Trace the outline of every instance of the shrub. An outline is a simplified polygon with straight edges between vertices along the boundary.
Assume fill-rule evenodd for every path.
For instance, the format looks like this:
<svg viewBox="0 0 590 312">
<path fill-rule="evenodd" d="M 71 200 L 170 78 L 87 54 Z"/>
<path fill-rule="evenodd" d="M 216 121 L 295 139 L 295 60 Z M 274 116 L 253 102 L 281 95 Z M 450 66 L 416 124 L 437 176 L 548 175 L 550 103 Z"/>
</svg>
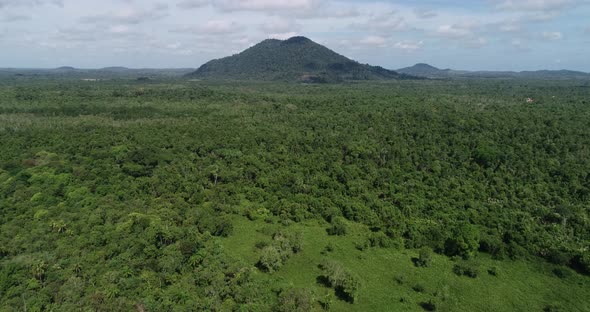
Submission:
<svg viewBox="0 0 590 312">
<path fill-rule="evenodd" d="M 268 246 L 270 246 L 270 243 L 266 241 L 258 241 L 255 245 L 256 248 L 258 249 L 262 249 Z"/>
<path fill-rule="evenodd" d="M 230 219 L 229 217 L 223 216 L 225 217 L 218 218 L 217 222 L 215 222 L 213 230 L 211 233 L 213 236 L 227 237 L 233 233 L 233 228 L 234 230 L 233 224 Z"/>
<path fill-rule="evenodd" d="M 332 297 L 330 294 L 326 294 L 321 298 L 319 299 L 319 303 L 321 307 L 324 311 L 328 311 L 331 309 L 333 301 Z"/>
<path fill-rule="evenodd" d="M 283 264 L 283 260 L 279 251 L 276 247 L 272 246 L 268 246 L 263 248 L 261 252 L 260 258 L 258 264 L 259 267 L 267 272 L 271 273 L 278 270 Z"/>
<path fill-rule="evenodd" d="M 328 282 L 328 286 L 333 287 L 341 298 L 352 303 L 353 303 L 357 300 L 358 292 L 361 286 L 358 278 L 340 264 L 334 261 L 325 261 L 320 266 L 322 273 L 321 278 Z"/>
<path fill-rule="evenodd" d="M 497 276 L 498 275 L 498 271 L 497 267 L 492 267 L 488 269 L 488 274 L 493 276 Z"/>
<path fill-rule="evenodd" d="M 431 300 L 424 302 L 420 303 L 420 306 L 426 311 L 436 311 L 437 308 L 435 303 L 431 298 Z"/>
<path fill-rule="evenodd" d="M 322 255 L 327 255 L 329 253 L 334 251 L 334 247 L 330 242 L 329 244 L 325 246 L 323 250 L 321 252 Z"/>
<path fill-rule="evenodd" d="M 270 244 L 262 242 L 256 244 L 257 248 L 262 248 L 259 261 L 257 265 L 264 271 L 271 273 L 279 269 L 293 254 L 301 251 L 302 247 L 301 241 L 302 241 L 301 233 L 295 232 L 289 233 L 280 231 L 273 234 L 273 240 Z"/>
<path fill-rule="evenodd" d="M 313 306 L 313 301 L 309 290 L 303 289 L 290 289 L 281 292 L 279 296 L 279 303 L 277 307 L 276 311 L 281 312 L 286 312 L 299 311 L 303 312 L 307 311 L 311 311 Z"/>
<path fill-rule="evenodd" d="M 571 274 L 571 273 L 568 269 L 564 268 L 556 268 L 551 271 L 557 276 L 557 277 L 563 279 L 568 278 Z"/>
<path fill-rule="evenodd" d="M 580 272 L 585 274 L 590 275 L 590 253 L 585 253 L 577 255 L 576 256 L 572 258 L 571 264 L 571 267 Z"/>
<path fill-rule="evenodd" d="M 564 310 L 562 309 L 561 308 L 561 307 L 555 304 L 548 304 L 544 306 L 543 311 L 544 312 L 559 312 Z"/>
<path fill-rule="evenodd" d="M 371 247 L 389 248 L 393 245 L 391 240 L 385 233 L 381 232 L 374 232 L 376 233 L 371 233 L 369 237 L 369 243 Z"/>
<path fill-rule="evenodd" d="M 394 278 L 395 282 L 399 284 L 399 285 L 403 285 L 406 281 L 407 283 L 407 277 L 404 275 L 396 275 Z"/>
<path fill-rule="evenodd" d="M 455 264 L 453 268 L 453 271 L 456 275 L 461 276 L 466 276 L 472 278 L 476 278 L 478 275 L 478 269 L 476 265 L 470 264 L 465 263 L 463 264 Z"/>
<path fill-rule="evenodd" d="M 427 247 L 423 247 L 419 252 L 418 258 L 414 258 L 414 264 L 418 267 L 428 267 L 431 265 L 432 259 L 432 254 L 431 250 Z"/>
<path fill-rule="evenodd" d="M 417 285 L 412 286 L 412 290 L 414 290 L 414 291 L 419 293 L 423 293 L 425 292 L 425 288 L 424 286 L 420 284 L 415 284 Z"/>
<path fill-rule="evenodd" d="M 346 235 L 347 231 L 347 226 L 342 217 L 336 217 L 332 219 L 331 225 L 332 226 L 327 229 L 327 233 L 330 235 L 337 235 L 339 236 Z"/>
<path fill-rule="evenodd" d="M 465 259 L 467 259 L 471 257 L 475 251 L 479 250 L 479 232 L 476 227 L 470 224 L 462 224 L 454 229 L 451 234 L 451 237 L 447 238 L 444 249 L 446 255 L 451 256 L 460 256 Z"/>
</svg>

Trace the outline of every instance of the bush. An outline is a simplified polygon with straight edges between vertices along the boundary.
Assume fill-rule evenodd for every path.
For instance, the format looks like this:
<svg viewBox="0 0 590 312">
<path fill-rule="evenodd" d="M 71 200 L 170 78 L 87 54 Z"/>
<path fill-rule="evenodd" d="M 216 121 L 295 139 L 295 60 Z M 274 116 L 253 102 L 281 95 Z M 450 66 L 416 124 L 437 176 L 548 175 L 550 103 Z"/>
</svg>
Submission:
<svg viewBox="0 0 590 312">
<path fill-rule="evenodd" d="M 325 246 L 323 250 L 321 252 L 322 255 L 327 255 L 329 253 L 334 251 L 334 247 L 330 242 L 329 244 Z"/>
<path fill-rule="evenodd" d="M 451 256 L 461 256 L 462 258 L 467 259 L 471 257 L 475 251 L 479 250 L 479 233 L 478 229 L 474 226 L 470 224 L 462 224 L 454 229 L 451 234 L 451 237 L 447 238 L 444 249 L 446 255 Z"/>
<path fill-rule="evenodd" d="M 544 306 L 543 311 L 544 312 L 560 312 L 564 310 L 562 309 L 561 308 L 561 307 L 555 304 L 548 304 Z"/>
<path fill-rule="evenodd" d="M 369 241 L 365 239 L 361 240 L 360 240 L 355 243 L 355 248 L 360 251 L 363 251 L 369 248 L 370 246 Z"/>
<path fill-rule="evenodd" d="M 488 274 L 492 276 L 496 276 L 498 275 L 498 271 L 497 267 L 492 267 L 488 269 Z"/>
<path fill-rule="evenodd" d="M 466 276 L 472 278 L 476 278 L 478 275 L 478 267 L 472 264 L 457 264 L 453 266 L 453 271 L 456 275 L 461 276 Z"/>
<path fill-rule="evenodd" d="M 554 264 L 561 265 L 565 265 L 571 262 L 572 259 L 570 255 L 566 252 L 560 250 L 554 249 L 553 249 L 549 251 L 550 252 L 546 255 L 546 259 L 550 262 Z"/>
<path fill-rule="evenodd" d="M 341 298 L 352 303 L 353 303 L 357 300 L 358 292 L 360 288 L 360 282 L 358 278 L 340 264 L 334 261 L 325 261 L 319 266 L 322 271 L 322 275 L 321 278 L 327 282 L 328 286 L 333 287 Z"/>
<path fill-rule="evenodd" d="M 321 298 L 319 299 L 319 303 L 321 307 L 324 311 L 328 311 L 331 309 L 333 301 L 332 297 L 330 294 L 326 294 Z"/>
<path fill-rule="evenodd" d="M 293 254 L 301 251 L 302 247 L 302 240 L 301 233 L 297 232 L 289 233 L 280 231 L 273 234 L 273 240 L 270 244 L 262 242 L 257 243 L 257 248 L 262 248 L 260 258 L 258 262 L 258 267 L 267 272 L 271 273 L 278 270 Z"/>
<path fill-rule="evenodd" d="M 339 236 L 346 235 L 347 231 L 347 226 L 342 217 L 336 217 L 332 219 L 331 225 L 332 226 L 327 229 L 327 233 L 330 235 L 337 235 Z"/>
<path fill-rule="evenodd" d="M 558 278 L 563 279 L 567 278 L 571 276 L 571 273 L 568 269 L 564 268 L 556 268 L 551 271 L 558 277 Z"/>
<path fill-rule="evenodd" d="M 587 253 L 577 255 L 573 257 L 571 263 L 571 267 L 580 272 L 587 275 L 590 275 L 590 253 L 585 252 Z"/>
<path fill-rule="evenodd" d="M 229 217 L 223 216 L 225 217 L 218 218 L 217 222 L 215 222 L 213 230 L 211 233 L 214 236 L 227 237 L 232 234 L 234 229 L 233 224 L 230 219 Z"/>
<path fill-rule="evenodd" d="M 261 252 L 260 258 L 258 264 L 259 267 L 267 272 L 271 273 L 278 270 L 283 264 L 283 260 L 279 251 L 276 247 L 272 246 L 268 246 L 263 248 Z"/>
<path fill-rule="evenodd" d="M 435 303 L 431 298 L 431 300 L 424 302 L 420 303 L 420 306 L 426 311 L 436 311 L 437 308 Z"/>
<path fill-rule="evenodd" d="M 371 247 L 375 247 L 386 248 L 392 247 L 393 244 L 391 240 L 385 233 L 381 232 L 374 232 L 376 233 L 371 233 L 369 237 L 369 243 Z"/>
<path fill-rule="evenodd" d="M 412 290 L 414 290 L 414 291 L 419 293 L 423 293 L 425 292 L 425 288 L 424 286 L 420 284 L 415 284 L 417 285 L 412 286 Z"/>
<path fill-rule="evenodd" d="M 426 247 L 424 247 L 419 251 L 419 255 L 418 258 L 414 258 L 414 264 L 418 267 L 428 267 L 431 265 L 432 259 L 432 253 L 430 249 Z"/>
<path fill-rule="evenodd" d="M 400 285 L 402 285 L 407 282 L 407 277 L 404 275 L 396 275 L 394 278 L 395 282 Z"/>
<path fill-rule="evenodd" d="M 279 296 L 279 303 L 277 307 L 276 311 L 281 312 L 285 312 L 300 311 L 302 312 L 311 311 L 313 307 L 313 301 L 309 290 L 303 289 L 290 289 L 281 292 Z"/>
</svg>

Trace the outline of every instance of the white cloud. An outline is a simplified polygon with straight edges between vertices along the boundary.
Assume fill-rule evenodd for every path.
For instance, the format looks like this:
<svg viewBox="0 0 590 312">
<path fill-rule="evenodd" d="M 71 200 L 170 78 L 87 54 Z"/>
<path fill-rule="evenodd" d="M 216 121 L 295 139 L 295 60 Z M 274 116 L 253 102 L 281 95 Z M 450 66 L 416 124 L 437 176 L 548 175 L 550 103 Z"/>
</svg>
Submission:
<svg viewBox="0 0 590 312">
<path fill-rule="evenodd" d="M 192 9 L 199 8 L 207 6 L 211 4 L 211 0 L 186 0 L 178 3 L 177 6 L 178 7 L 182 9 Z"/>
<path fill-rule="evenodd" d="M 489 40 L 483 37 L 476 37 L 466 42 L 467 46 L 474 48 L 480 48 L 487 45 Z"/>
<path fill-rule="evenodd" d="M 29 15 L 21 14 L 7 14 L 9 15 L 0 16 L 0 22 L 16 22 L 29 21 L 33 18 Z"/>
<path fill-rule="evenodd" d="M 291 20 L 288 20 L 284 18 L 278 18 L 276 17 L 266 20 L 260 27 L 261 30 L 266 33 L 285 33 L 294 31 L 298 31 L 302 26 Z"/>
<path fill-rule="evenodd" d="M 371 16 L 369 19 L 363 22 L 357 22 L 350 25 L 350 28 L 356 30 L 366 30 L 389 33 L 389 32 L 402 31 L 408 29 L 408 25 L 406 22 L 404 17 L 398 15 L 394 12 L 389 12 Z"/>
<path fill-rule="evenodd" d="M 448 24 L 439 26 L 435 32 L 438 36 L 454 39 L 459 39 L 468 37 L 473 36 L 473 32 L 471 27 L 464 25 L 452 24 L 452 25 Z"/>
<path fill-rule="evenodd" d="M 371 35 L 364 38 L 359 41 L 360 44 L 365 45 L 377 47 L 386 47 L 388 42 L 389 41 L 385 38 L 380 36 L 375 36 Z"/>
<path fill-rule="evenodd" d="M 164 4 L 157 4 L 149 9 L 138 8 L 130 7 L 92 15 L 85 16 L 80 19 L 82 23 L 94 23 L 117 24 L 138 24 L 163 18 L 168 15 L 168 6 Z"/>
<path fill-rule="evenodd" d="M 416 16 L 417 17 L 421 19 L 426 19 L 433 18 L 438 16 L 438 14 L 433 10 L 422 8 L 416 8 L 415 10 L 414 8 L 414 13 Z"/>
<path fill-rule="evenodd" d="M 24 6 L 33 6 L 50 4 L 51 5 L 56 5 L 62 7 L 63 5 L 63 1 L 61 0 L 0 0 L 0 8 L 8 7 L 15 6 L 13 7 Z"/>
<path fill-rule="evenodd" d="M 555 31 L 553 32 L 544 32 L 541 34 L 543 38 L 549 40 L 553 41 L 562 39 L 563 38 L 563 34 L 560 32 Z"/>
<path fill-rule="evenodd" d="M 349 7 L 350 8 L 336 8 L 330 9 L 330 12 L 326 12 L 325 11 L 324 16 L 339 18 L 344 18 L 357 17 L 361 15 L 361 13 L 358 9 Z M 329 13 L 330 14 L 325 14 L 325 13 Z"/>
<path fill-rule="evenodd" d="M 320 0 L 220 0 L 215 3 L 216 6 L 224 10 L 233 11 L 241 10 L 262 11 L 293 10 L 308 10 L 316 7 L 320 4 Z"/>
<path fill-rule="evenodd" d="M 298 35 L 298 33 L 294 32 L 288 32 L 286 33 L 277 33 L 268 35 L 268 38 L 271 39 L 285 40 Z"/>
<path fill-rule="evenodd" d="M 496 8 L 500 10 L 514 12 L 521 12 L 525 14 L 523 17 L 524 20 L 540 22 L 549 21 L 554 19 L 561 15 L 566 10 L 574 8 L 582 5 L 586 5 L 590 4 L 590 1 L 586 0 L 490 0 L 496 4 Z"/>
<path fill-rule="evenodd" d="M 511 20 L 506 20 L 501 22 L 494 25 L 499 31 L 504 32 L 510 33 L 519 32 L 523 30 L 523 27 L 520 21 L 516 19 L 509 19 Z"/>
<path fill-rule="evenodd" d="M 202 24 L 194 26 L 186 26 L 178 28 L 171 30 L 171 32 L 176 33 L 184 33 L 193 34 L 210 35 L 231 34 L 239 32 L 244 29 L 241 25 L 232 20 L 224 19 L 217 20 L 210 20 Z"/>
<path fill-rule="evenodd" d="M 424 43 L 423 41 L 414 42 L 410 41 L 401 41 L 396 43 L 395 43 L 394 47 L 398 49 L 402 50 L 406 52 L 414 52 L 422 48 L 422 47 Z"/>
<path fill-rule="evenodd" d="M 582 1 L 568 0 L 492 0 L 497 3 L 496 6 L 498 9 L 509 10 L 536 11 L 540 11 L 561 10 L 569 6 L 575 5 L 580 3 Z"/>
<path fill-rule="evenodd" d="M 528 52 L 532 51 L 530 44 L 527 40 L 520 38 L 514 38 L 510 40 L 510 46 L 515 50 L 521 52 Z"/>
</svg>

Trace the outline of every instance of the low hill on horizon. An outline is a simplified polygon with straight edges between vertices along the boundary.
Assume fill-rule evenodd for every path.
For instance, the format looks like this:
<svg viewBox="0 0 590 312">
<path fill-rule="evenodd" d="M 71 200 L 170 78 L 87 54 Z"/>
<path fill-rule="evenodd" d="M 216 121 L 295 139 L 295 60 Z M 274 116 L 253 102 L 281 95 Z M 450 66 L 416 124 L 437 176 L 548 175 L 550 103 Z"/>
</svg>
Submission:
<svg viewBox="0 0 590 312">
<path fill-rule="evenodd" d="M 470 71 L 446 69 L 440 69 L 425 63 L 419 63 L 414 65 L 414 66 L 398 69 L 397 72 L 409 75 L 435 79 L 456 78 L 499 78 L 522 79 L 537 79 L 550 80 L 573 79 L 590 79 L 590 73 L 568 70 L 548 70 L 526 71 Z"/>
<path fill-rule="evenodd" d="M 349 80 L 380 80 L 416 78 L 377 66 L 373 66 L 366 64 L 361 64 L 337 53 L 305 37 L 293 37 L 286 40 L 268 39 L 235 55 L 211 61 L 203 65 L 196 71 L 186 76 L 205 79 L 240 80 L 289 81 L 314 82 L 335 82 Z"/>
</svg>

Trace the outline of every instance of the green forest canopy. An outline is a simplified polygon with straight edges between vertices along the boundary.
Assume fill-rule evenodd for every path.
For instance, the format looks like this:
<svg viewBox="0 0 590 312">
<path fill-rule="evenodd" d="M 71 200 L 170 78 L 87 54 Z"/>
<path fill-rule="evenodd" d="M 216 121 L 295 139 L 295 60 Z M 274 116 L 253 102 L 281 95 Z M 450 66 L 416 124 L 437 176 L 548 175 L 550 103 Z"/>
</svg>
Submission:
<svg viewBox="0 0 590 312">
<path fill-rule="evenodd" d="M 406 310 L 469 310 L 495 305 L 500 309 L 511 309 L 467 290 L 470 284 L 489 277 L 487 285 L 520 285 L 509 278 L 530 279 L 530 285 L 552 283 L 559 293 L 547 303 L 530 291 L 514 302 L 537 304 L 540 309 L 581 310 L 588 307 L 588 289 L 590 230 L 590 127 L 589 85 L 576 82 L 478 81 L 449 82 L 419 81 L 315 86 L 263 83 L 206 84 L 182 81 L 133 82 L 129 81 L 95 82 L 23 80 L 0 83 L 0 304 L 2 311 L 81 310 L 244 310 L 248 311 L 330 309 L 380 310 L 372 304 L 400 305 Z M 366 278 L 385 268 L 392 280 L 382 283 Z M 443 286 L 430 287 L 429 282 L 440 279 Z M 408 293 L 380 293 L 399 288 Z"/>
</svg>

